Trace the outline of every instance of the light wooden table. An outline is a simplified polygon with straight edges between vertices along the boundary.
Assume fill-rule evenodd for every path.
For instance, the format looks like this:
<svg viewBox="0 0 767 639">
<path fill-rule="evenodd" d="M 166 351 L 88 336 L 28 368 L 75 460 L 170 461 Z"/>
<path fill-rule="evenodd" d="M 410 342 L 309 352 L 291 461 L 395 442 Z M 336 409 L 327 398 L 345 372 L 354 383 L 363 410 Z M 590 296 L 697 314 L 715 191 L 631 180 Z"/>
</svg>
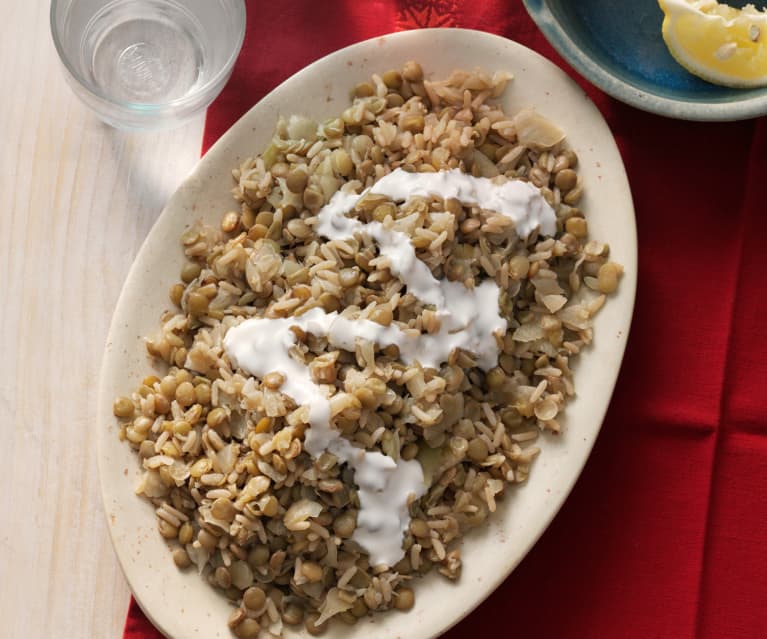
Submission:
<svg viewBox="0 0 767 639">
<path fill-rule="evenodd" d="M 180 129 L 162 134 L 127 134 L 104 126 L 79 103 L 65 82 L 49 33 L 48 2 L 0 0 L 0 311 L 0 465 L 3 487 L 0 491 L 0 636 L 4 639 L 111 639 L 120 637 L 130 595 L 110 545 L 100 501 L 94 442 L 96 389 L 103 346 L 116 299 L 137 250 L 166 201 L 199 157 L 203 116 Z"/>
</svg>

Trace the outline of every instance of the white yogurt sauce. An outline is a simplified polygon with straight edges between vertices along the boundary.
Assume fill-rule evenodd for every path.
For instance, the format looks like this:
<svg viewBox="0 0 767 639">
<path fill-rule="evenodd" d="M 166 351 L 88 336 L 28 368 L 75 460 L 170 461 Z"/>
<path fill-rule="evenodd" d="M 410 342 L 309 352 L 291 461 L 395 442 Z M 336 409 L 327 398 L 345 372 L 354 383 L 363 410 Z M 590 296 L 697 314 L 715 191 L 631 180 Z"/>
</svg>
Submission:
<svg viewBox="0 0 767 639">
<path fill-rule="evenodd" d="M 360 335 L 382 344 L 391 342 L 377 340 L 377 330 L 386 328 L 369 321 L 354 322 L 316 308 L 297 318 L 252 318 L 229 330 L 224 338 L 224 345 L 232 364 L 256 376 L 262 377 L 273 371 L 281 372 L 286 378 L 280 390 L 294 399 L 297 404 L 308 405 L 310 426 L 305 435 L 305 448 L 315 459 L 326 450 L 335 454 L 341 463 L 349 463 L 354 470 L 360 504 L 356 529 L 352 538 L 369 553 L 371 564 L 393 566 L 403 557 L 402 537 L 409 524 L 408 500 L 411 494 L 419 498 L 427 489 L 420 464 L 416 461 L 395 460 L 379 452 L 371 452 L 355 447 L 330 426 L 330 402 L 320 387 L 312 381 L 309 369 L 290 357 L 290 348 L 296 344 L 296 336 L 289 328 L 296 326 L 307 332 L 332 339 L 332 333 L 345 333 L 344 327 L 361 328 Z M 349 335 L 343 335 L 344 343 L 348 344 Z"/>
<path fill-rule="evenodd" d="M 405 201 L 411 197 L 436 195 L 446 199 L 453 198 L 463 203 L 498 212 L 511 218 L 515 223 L 517 234 L 521 237 L 527 237 L 539 226 L 542 235 L 554 235 L 556 231 L 555 213 L 534 185 L 518 180 L 508 180 L 498 185 L 488 178 L 471 176 L 458 169 L 428 173 L 411 173 L 398 168 L 379 180 L 360 195 L 337 192 L 323 211 L 329 211 L 333 217 L 351 211 L 359 198 L 368 193 L 384 195 L 397 202 Z M 339 222 L 340 226 L 333 229 L 336 233 L 344 232 L 345 222 Z"/>
<path fill-rule="evenodd" d="M 286 376 L 281 391 L 300 405 L 309 405 L 309 427 L 305 436 L 305 448 L 314 458 L 328 450 L 353 467 L 361 506 L 353 539 L 369 553 L 371 565 L 394 565 L 403 557 L 402 538 L 409 524 L 408 500 L 412 494 L 418 499 L 427 489 L 419 462 L 393 459 L 382 454 L 358 449 L 330 426 L 330 402 L 322 388 L 313 382 L 308 368 L 291 357 L 290 350 L 296 343 L 296 336 L 290 329 L 294 326 L 319 337 L 326 337 L 332 346 L 352 352 L 358 338 L 383 346 L 397 345 L 403 363 L 438 368 L 456 347 L 474 354 L 480 367 L 487 370 L 497 365 L 498 349 L 494 334 L 508 328 L 498 309 L 499 288 L 491 279 L 469 290 L 461 283 L 435 279 L 427 265 L 419 260 L 408 236 L 376 222 L 367 224 L 345 216 L 365 193 L 383 194 L 398 202 L 413 196 L 439 195 L 507 215 L 515 222 L 517 234 L 526 236 L 538 227 L 544 235 L 553 235 L 556 229 L 554 212 L 534 186 L 514 180 L 498 185 L 485 178 L 475 178 L 457 169 L 435 173 L 408 173 L 397 168 L 360 195 L 338 191 L 318 215 L 317 233 L 329 239 L 347 239 L 358 233 L 370 236 L 378 242 L 380 255 L 388 259 L 391 273 L 402 280 L 409 292 L 425 303 L 433 305 L 442 325 L 436 334 L 426 335 L 394 325 L 386 326 L 364 319 L 354 320 L 316 308 L 296 318 L 251 318 L 228 330 L 223 343 L 232 365 L 260 378 L 275 370 Z"/>
</svg>

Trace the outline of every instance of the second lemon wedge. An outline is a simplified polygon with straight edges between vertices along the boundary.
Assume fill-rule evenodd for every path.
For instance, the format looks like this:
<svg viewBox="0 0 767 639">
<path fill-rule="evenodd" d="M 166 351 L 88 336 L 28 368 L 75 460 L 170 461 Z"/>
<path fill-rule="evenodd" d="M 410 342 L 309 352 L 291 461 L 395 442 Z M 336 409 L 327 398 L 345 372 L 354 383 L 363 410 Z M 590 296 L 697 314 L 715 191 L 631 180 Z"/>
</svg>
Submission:
<svg viewBox="0 0 767 639">
<path fill-rule="evenodd" d="M 712 83 L 733 87 L 745 88 L 767 85 L 767 12 L 757 9 L 751 4 L 740 10 L 712 0 L 659 0 L 659 4 L 665 15 L 662 28 L 663 38 L 673 57 L 690 72 Z"/>
</svg>

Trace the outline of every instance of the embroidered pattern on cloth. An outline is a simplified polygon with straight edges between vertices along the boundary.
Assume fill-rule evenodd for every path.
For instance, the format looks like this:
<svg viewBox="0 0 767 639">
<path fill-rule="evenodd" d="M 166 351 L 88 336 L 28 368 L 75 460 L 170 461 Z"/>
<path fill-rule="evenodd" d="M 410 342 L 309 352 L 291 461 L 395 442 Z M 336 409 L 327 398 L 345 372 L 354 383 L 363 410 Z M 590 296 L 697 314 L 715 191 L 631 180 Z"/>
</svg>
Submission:
<svg viewBox="0 0 767 639">
<path fill-rule="evenodd" d="M 433 27 L 458 27 L 457 10 L 457 2 L 449 0 L 399 0 L 397 12 L 396 23 L 399 30 Z"/>
</svg>

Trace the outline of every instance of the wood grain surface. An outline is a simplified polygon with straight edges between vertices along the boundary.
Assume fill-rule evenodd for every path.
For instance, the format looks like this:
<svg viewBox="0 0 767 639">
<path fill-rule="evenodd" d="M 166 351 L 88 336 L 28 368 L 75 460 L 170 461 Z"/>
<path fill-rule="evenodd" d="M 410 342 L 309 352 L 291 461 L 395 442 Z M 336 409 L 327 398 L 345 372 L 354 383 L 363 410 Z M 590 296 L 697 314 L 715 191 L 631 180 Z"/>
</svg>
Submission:
<svg viewBox="0 0 767 639">
<path fill-rule="evenodd" d="M 0 507 L 0 636 L 4 639 L 56 637 L 71 639 L 119 639 L 130 595 L 110 545 L 101 504 L 93 438 L 99 367 L 109 322 L 124 279 L 138 249 L 166 201 L 199 157 L 203 115 L 179 129 L 162 133 L 121 133 L 102 124 L 78 101 L 66 83 L 49 33 L 49 2 L 0 0 L 0 331 L 0 463 L 4 476 Z"/>
</svg>

